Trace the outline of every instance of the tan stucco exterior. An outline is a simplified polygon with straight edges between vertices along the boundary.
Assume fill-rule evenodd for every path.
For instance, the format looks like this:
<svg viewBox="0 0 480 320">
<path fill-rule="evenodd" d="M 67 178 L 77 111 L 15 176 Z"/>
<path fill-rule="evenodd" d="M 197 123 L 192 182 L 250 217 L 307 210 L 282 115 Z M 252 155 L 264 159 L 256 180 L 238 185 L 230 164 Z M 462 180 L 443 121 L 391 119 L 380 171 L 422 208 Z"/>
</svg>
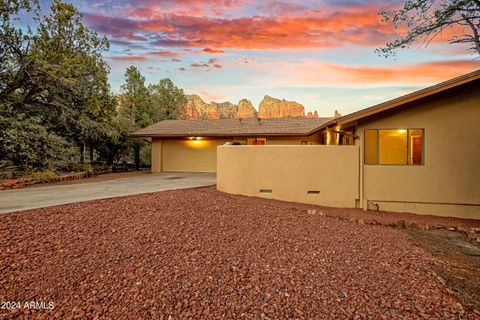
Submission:
<svg viewBox="0 0 480 320">
<path fill-rule="evenodd" d="M 378 203 L 380 210 L 419 213 L 480 219 L 480 127 L 480 90 L 471 84 L 412 103 L 403 110 L 364 120 L 357 124 L 357 133 L 361 138 L 358 144 L 363 146 L 365 129 L 384 129 L 423 128 L 425 136 L 424 141 L 424 165 L 418 166 L 390 165 L 363 165 L 363 155 L 361 161 L 361 191 L 364 209 L 373 206 L 366 200 Z"/>
<path fill-rule="evenodd" d="M 162 144 L 160 159 L 161 157 L 161 167 L 163 172 L 216 172 L 216 150 L 217 146 L 222 145 L 231 139 L 208 139 L 198 138 L 198 140 L 184 139 L 168 140 L 164 140 L 160 143 Z"/>
<path fill-rule="evenodd" d="M 480 219 L 480 100 L 479 79 L 476 80 L 443 90 L 433 86 L 434 93 L 427 95 L 427 90 L 415 98 L 402 98 L 405 103 L 398 104 L 398 99 L 343 117 L 339 121 L 325 124 L 318 133 L 302 137 L 256 137 L 266 139 L 266 146 L 224 146 L 227 141 L 246 142 L 247 137 L 235 137 L 227 139 L 215 139 L 201 138 L 199 142 L 186 139 L 152 140 L 152 171 L 196 171 L 217 172 L 217 190 L 230 193 L 338 207 L 358 207 L 369 209 Z M 405 135 L 410 147 L 410 141 L 415 141 L 416 152 L 407 151 L 394 154 L 391 150 L 399 150 L 404 147 L 398 139 L 389 144 L 383 141 L 385 148 L 377 147 L 376 151 L 369 148 L 370 163 L 402 163 L 398 159 L 410 159 L 403 162 L 416 165 L 364 164 L 365 130 L 394 130 Z M 333 132 L 338 135 L 346 134 L 354 141 L 356 145 L 321 145 L 321 134 L 327 134 L 327 144 L 334 144 L 338 142 L 328 136 Z M 412 131 L 415 138 L 421 137 L 421 143 L 412 139 Z M 307 146 L 302 145 L 302 141 L 309 141 Z M 380 141 L 381 131 L 376 139 Z M 370 152 L 377 153 L 372 157 Z"/>
<path fill-rule="evenodd" d="M 160 139 L 152 139 L 151 146 L 151 171 L 155 173 L 162 172 L 162 157 L 161 159 L 162 153 L 162 140 Z"/>
<path fill-rule="evenodd" d="M 355 127 L 356 147 L 331 145 L 327 146 L 223 146 L 218 148 L 217 188 L 221 191 L 232 193 L 340 207 L 354 207 L 357 198 L 357 205 L 365 209 L 378 209 L 382 211 L 410 212 L 424 214 L 480 219 L 480 113 L 480 92 L 477 81 L 408 103 L 400 108 L 369 116 L 345 125 Z M 422 129 L 412 131 L 423 132 L 422 165 L 364 165 L 365 129 L 395 129 L 403 133 L 407 129 Z M 320 190 L 318 195 L 307 194 L 307 190 Z M 271 189 L 273 193 L 260 193 L 260 189 Z"/>
<path fill-rule="evenodd" d="M 298 146 L 265 145 L 267 146 L 219 146 L 217 153 L 217 189 L 224 192 L 269 198 L 290 201 L 316 204 L 339 207 L 355 207 L 356 199 L 358 199 L 358 173 L 359 169 L 358 160 L 359 147 L 355 146 Z M 271 193 L 260 192 L 261 189 L 271 190 Z"/>
<path fill-rule="evenodd" d="M 236 142 L 246 143 L 247 137 L 222 138 L 224 139 L 198 137 L 196 141 L 191 138 L 163 139 L 156 138 L 152 138 L 151 168 L 152 172 L 216 172 L 217 154 L 217 146 L 223 145 L 227 142 L 238 141 Z M 320 136 L 316 134 L 317 135 L 293 137 L 267 137 L 259 135 L 258 138 L 266 137 L 267 145 L 301 145 L 302 141 L 308 141 L 309 144 L 320 144 Z"/>
</svg>

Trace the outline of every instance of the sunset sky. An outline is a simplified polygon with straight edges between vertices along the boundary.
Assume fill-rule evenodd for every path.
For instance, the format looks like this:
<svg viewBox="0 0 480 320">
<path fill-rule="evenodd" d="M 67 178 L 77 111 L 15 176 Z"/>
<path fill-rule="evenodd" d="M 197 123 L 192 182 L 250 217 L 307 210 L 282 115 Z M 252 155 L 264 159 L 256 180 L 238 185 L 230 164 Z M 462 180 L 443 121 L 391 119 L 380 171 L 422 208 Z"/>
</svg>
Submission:
<svg viewBox="0 0 480 320">
<path fill-rule="evenodd" d="M 340 1 L 326 0 L 310 1 L 190 0 L 102 0 L 98 1 L 81 0 L 73 2 L 83 14 L 85 23 L 110 40 L 111 50 L 104 55 L 111 68 L 110 82 L 114 92 L 119 92 L 126 66 L 137 65 L 146 77 L 148 83 L 153 83 L 164 77 L 169 77 L 188 94 L 197 93 L 206 101 L 229 101 L 236 103 L 242 98 L 249 98 L 256 107 L 265 94 L 302 103 L 308 111 L 317 110 L 321 116 L 331 116 L 336 109 L 345 114 L 424 87 L 480 68 L 480 61 L 465 52 L 465 48 L 447 44 L 447 35 L 435 41 L 426 48 L 421 44 L 398 52 L 397 59 L 380 57 L 373 51 L 395 37 L 395 31 L 388 25 L 382 23 L 377 12 L 399 7 L 400 1 Z"/>
</svg>

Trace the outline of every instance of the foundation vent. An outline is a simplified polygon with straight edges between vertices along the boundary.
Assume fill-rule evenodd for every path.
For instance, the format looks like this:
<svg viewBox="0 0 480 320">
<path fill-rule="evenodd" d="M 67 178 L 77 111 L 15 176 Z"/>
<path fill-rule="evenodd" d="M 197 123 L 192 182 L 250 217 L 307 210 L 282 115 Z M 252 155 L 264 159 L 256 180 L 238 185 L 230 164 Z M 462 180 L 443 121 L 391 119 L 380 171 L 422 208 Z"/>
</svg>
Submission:
<svg viewBox="0 0 480 320">
<path fill-rule="evenodd" d="M 260 189 L 260 193 L 272 193 L 272 189 Z"/>
<path fill-rule="evenodd" d="M 316 195 L 320 194 L 320 191 L 318 190 L 309 190 L 308 189 L 307 194 L 316 194 Z"/>
</svg>

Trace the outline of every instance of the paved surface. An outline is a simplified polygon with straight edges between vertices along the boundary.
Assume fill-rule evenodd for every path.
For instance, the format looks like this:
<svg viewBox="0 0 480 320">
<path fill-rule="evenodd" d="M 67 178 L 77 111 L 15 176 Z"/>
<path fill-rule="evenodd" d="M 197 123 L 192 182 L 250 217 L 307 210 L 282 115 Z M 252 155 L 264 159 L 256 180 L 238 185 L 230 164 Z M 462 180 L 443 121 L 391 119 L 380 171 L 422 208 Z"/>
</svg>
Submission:
<svg viewBox="0 0 480 320">
<path fill-rule="evenodd" d="M 58 186 L 53 186 L 10 190 L 0 191 L 0 213 L 4 213 L 71 203 L 130 195 L 170 190 L 191 188 L 216 185 L 216 175 L 213 173 L 160 173 L 158 174 L 151 174 L 138 177 L 121 178 L 107 181 L 95 182 Z"/>
</svg>

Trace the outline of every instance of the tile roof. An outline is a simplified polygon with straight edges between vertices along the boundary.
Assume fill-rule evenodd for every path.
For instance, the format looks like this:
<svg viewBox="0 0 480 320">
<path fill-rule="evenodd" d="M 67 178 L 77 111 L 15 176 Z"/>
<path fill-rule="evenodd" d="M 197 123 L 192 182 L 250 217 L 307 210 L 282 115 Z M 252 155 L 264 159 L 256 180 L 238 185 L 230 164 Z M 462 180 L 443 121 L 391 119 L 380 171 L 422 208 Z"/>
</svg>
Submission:
<svg viewBox="0 0 480 320">
<path fill-rule="evenodd" d="M 202 136 L 247 136 L 251 135 L 284 136 L 307 135 L 314 131 L 319 127 L 333 118 L 319 118 L 315 119 L 307 118 L 276 118 L 274 119 L 230 119 L 208 120 L 167 120 L 159 122 L 148 127 L 137 131 L 131 134 L 132 137 L 179 137 Z"/>
</svg>

